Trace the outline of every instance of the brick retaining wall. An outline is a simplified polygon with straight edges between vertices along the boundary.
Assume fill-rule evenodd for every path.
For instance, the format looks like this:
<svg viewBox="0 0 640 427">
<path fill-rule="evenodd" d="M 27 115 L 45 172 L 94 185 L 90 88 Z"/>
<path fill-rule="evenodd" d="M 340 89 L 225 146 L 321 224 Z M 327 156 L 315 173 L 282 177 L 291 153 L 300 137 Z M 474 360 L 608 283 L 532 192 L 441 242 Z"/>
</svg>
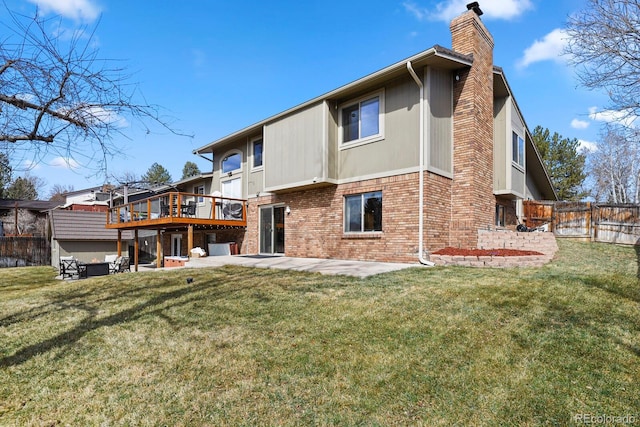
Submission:
<svg viewBox="0 0 640 427">
<path fill-rule="evenodd" d="M 537 267 L 545 264 L 552 260 L 558 249 L 554 234 L 549 232 L 519 232 L 478 230 L 478 249 L 511 249 L 537 251 L 544 255 L 518 256 L 465 256 L 431 255 L 430 260 L 438 265 L 452 265 L 476 267 Z"/>
</svg>

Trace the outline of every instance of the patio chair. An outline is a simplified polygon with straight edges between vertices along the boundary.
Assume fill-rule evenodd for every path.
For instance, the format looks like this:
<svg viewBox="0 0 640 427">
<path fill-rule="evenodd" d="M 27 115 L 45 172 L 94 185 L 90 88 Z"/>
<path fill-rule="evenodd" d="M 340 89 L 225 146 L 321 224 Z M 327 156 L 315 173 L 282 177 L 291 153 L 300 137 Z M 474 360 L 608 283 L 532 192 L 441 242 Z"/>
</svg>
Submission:
<svg viewBox="0 0 640 427">
<path fill-rule="evenodd" d="M 68 278 L 74 278 L 76 275 L 78 278 L 82 277 L 82 266 L 80 266 L 77 260 L 72 256 L 62 256 L 59 260 L 60 274 L 63 279 Z"/>
<path fill-rule="evenodd" d="M 120 273 L 126 272 L 130 272 L 130 258 L 127 256 L 122 256 L 119 261 L 118 270 L 117 272 Z"/>
<path fill-rule="evenodd" d="M 182 214 L 182 215 L 189 216 L 195 216 L 196 214 L 196 210 L 197 206 L 195 201 L 189 201 L 187 205 L 183 205 L 181 210 Z"/>
<path fill-rule="evenodd" d="M 112 274 L 116 273 L 118 271 L 120 258 L 118 255 L 105 255 L 105 262 L 109 262 L 109 273 Z"/>
<path fill-rule="evenodd" d="M 169 216 L 170 214 L 170 206 L 167 204 L 163 202 L 161 202 L 160 205 L 160 215 L 163 217 Z"/>
</svg>

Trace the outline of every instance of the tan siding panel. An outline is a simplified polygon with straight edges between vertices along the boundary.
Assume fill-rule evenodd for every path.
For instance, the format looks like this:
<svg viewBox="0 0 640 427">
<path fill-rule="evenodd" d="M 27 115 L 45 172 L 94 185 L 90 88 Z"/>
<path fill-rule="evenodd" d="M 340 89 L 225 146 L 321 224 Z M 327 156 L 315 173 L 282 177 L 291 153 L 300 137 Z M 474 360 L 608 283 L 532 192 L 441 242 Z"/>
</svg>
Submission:
<svg viewBox="0 0 640 427">
<path fill-rule="evenodd" d="M 264 146 L 265 156 L 265 187 L 282 187 L 292 184 L 304 182 L 310 182 L 315 178 L 322 180 L 326 178 L 326 172 L 325 145 L 323 128 L 325 115 L 323 111 L 325 104 L 320 103 L 265 126 Z"/>
<path fill-rule="evenodd" d="M 433 68 L 429 68 L 427 82 L 427 97 L 429 105 L 429 116 L 427 125 L 428 137 L 428 167 L 449 174 L 453 174 L 452 153 L 452 79 L 450 72 Z"/>
<path fill-rule="evenodd" d="M 494 99 L 494 191 L 503 191 L 507 189 L 507 148 L 511 142 L 510 135 L 507 139 L 507 115 L 506 110 L 507 102 L 507 98 Z"/>
<path fill-rule="evenodd" d="M 525 174 L 519 169 L 515 167 L 511 167 L 512 175 L 512 193 L 522 197 L 525 195 L 526 188 L 525 185 Z"/>
<path fill-rule="evenodd" d="M 418 167 L 419 147 L 419 91 L 417 86 L 409 76 L 389 83 L 385 88 L 385 139 L 363 145 L 340 150 L 338 156 L 339 178 L 345 180 L 363 176 L 382 174 L 392 171 Z"/>
</svg>

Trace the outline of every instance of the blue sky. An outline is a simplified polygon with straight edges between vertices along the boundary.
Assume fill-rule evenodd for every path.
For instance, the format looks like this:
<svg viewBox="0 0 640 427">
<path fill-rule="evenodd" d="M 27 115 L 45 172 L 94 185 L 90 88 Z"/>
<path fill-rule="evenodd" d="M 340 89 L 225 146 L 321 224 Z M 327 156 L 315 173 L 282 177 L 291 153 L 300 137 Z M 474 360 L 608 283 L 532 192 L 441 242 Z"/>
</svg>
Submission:
<svg viewBox="0 0 640 427">
<path fill-rule="evenodd" d="M 175 128 L 194 137 L 177 136 L 167 132 L 145 133 L 139 126 L 122 129 L 128 137 L 112 141 L 121 148 L 122 155 L 109 160 L 109 173 L 118 176 L 127 172 L 143 175 L 154 161 L 167 168 L 175 180 L 180 179 L 185 161 L 194 161 L 204 173 L 212 169 L 209 162 L 191 154 L 194 149 L 438 44 L 451 47 L 449 21 L 466 10 L 466 0 L 353 0 L 349 2 L 331 0 L 283 1 L 269 2 L 249 0 L 190 0 L 182 2 L 159 0 L 153 2 L 114 0 L 4 0 L 10 9 L 30 15 L 37 9 L 45 16 L 61 15 L 64 30 L 98 25 L 93 40 L 103 58 L 116 59 L 132 73 L 132 79 L 148 102 L 162 106 Z M 571 138 L 579 138 L 587 147 L 597 140 L 601 124 L 612 117 L 605 112 L 608 100 L 604 94 L 580 88 L 572 69 L 559 54 L 565 41 L 563 30 L 567 17 L 585 5 L 583 0 L 484 0 L 479 3 L 484 13 L 482 19 L 495 40 L 494 62 L 503 69 L 531 131 L 537 124 Z M 92 176 L 95 165 L 83 163 L 83 156 L 70 160 L 53 153 L 42 162 L 32 167 L 29 173 L 47 181 L 40 194 L 47 197 L 51 184 L 72 185 L 76 190 L 103 183 L 104 176 Z M 15 169 L 24 168 L 26 159 L 16 159 Z M 7 12 L 2 10 L 0 16 L 5 21 Z"/>
</svg>

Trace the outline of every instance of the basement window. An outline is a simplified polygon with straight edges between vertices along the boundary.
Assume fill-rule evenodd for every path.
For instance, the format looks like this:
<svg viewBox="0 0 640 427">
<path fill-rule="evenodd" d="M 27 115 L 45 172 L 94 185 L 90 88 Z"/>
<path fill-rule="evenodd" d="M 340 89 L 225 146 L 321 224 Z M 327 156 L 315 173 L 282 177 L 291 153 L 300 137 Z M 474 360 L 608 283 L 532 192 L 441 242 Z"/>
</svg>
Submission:
<svg viewBox="0 0 640 427">
<path fill-rule="evenodd" d="M 372 192 L 345 196 L 344 223 L 344 229 L 345 233 L 355 233 L 378 232 L 382 231 L 382 191 Z"/>
</svg>

